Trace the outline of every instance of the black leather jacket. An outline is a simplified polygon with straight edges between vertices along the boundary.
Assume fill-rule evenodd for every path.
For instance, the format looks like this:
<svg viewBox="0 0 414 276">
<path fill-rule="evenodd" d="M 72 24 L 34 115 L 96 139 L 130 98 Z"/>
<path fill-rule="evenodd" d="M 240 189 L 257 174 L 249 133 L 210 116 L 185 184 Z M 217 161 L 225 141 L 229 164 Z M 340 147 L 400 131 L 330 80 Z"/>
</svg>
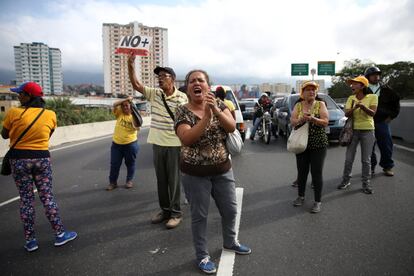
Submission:
<svg viewBox="0 0 414 276">
<path fill-rule="evenodd" d="M 378 100 L 378 104 L 376 113 L 374 117 L 374 121 L 377 122 L 383 122 L 388 118 L 389 118 L 393 119 L 397 117 L 400 111 L 400 98 L 398 94 L 392 90 L 392 88 L 387 85 L 381 84 L 380 89 L 380 95 Z"/>
</svg>

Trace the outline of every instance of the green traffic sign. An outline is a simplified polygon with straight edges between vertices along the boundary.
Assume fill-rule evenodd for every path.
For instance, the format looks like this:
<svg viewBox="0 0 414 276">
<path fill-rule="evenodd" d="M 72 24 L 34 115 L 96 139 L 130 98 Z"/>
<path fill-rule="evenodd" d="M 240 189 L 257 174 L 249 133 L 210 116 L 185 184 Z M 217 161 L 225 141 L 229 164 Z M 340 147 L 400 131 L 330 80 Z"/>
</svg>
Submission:
<svg viewBox="0 0 414 276">
<path fill-rule="evenodd" d="M 318 75 L 335 75 L 335 61 L 319 61 L 318 64 Z"/>
<path fill-rule="evenodd" d="M 309 75 L 309 64 L 301 63 L 297 63 L 295 64 L 291 64 L 291 75 L 294 76 L 305 76 Z"/>
</svg>

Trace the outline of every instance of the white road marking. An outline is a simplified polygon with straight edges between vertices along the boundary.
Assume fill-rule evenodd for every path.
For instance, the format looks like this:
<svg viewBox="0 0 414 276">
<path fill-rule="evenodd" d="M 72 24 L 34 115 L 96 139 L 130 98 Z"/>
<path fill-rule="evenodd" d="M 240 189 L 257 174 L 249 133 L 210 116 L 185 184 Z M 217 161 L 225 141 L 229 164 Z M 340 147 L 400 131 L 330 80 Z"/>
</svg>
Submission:
<svg viewBox="0 0 414 276">
<path fill-rule="evenodd" d="M 15 197 L 6 201 L 2 203 L 0 203 L 0 207 L 4 206 L 10 203 L 19 199 L 20 197 L 18 196 L 16 197 Z M 37 191 L 37 189 L 34 189 L 34 193 L 38 192 Z"/>
<path fill-rule="evenodd" d="M 394 144 L 394 148 L 395 147 L 399 149 L 406 150 L 412 152 L 414 152 L 414 149 L 403 146 L 402 145 Z"/>
<path fill-rule="evenodd" d="M 222 253 L 220 259 L 219 265 L 217 271 L 217 276 L 228 276 L 233 275 L 233 270 L 235 258 L 235 253 L 226 250 L 222 250 Z M 239 231 L 241 214 L 242 206 L 243 192 L 243 188 L 236 188 L 237 210 L 236 221 L 235 226 L 236 236 L 236 240 L 238 239 L 238 235 Z"/>
<path fill-rule="evenodd" d="M 100 140 L 105 139 L 113 135 L 111 134 L 112 135 L 108 135 L 97 138 L 90 140 L 85 141 L 74 144 L 69 145 L 53 149 L 49 150 L 51 152 L 56 151 L 73 147 L 84 144 L 94 142 Z M 17 200 L 21 197 L 17 196 L 1 203 L 0 202 L 0 207 L 4 206 Z M 35 191 L 36 192 L 37 192 L 36 188 Z M 1 166 L 1 162 L 0 164 Z"/>
</svg>

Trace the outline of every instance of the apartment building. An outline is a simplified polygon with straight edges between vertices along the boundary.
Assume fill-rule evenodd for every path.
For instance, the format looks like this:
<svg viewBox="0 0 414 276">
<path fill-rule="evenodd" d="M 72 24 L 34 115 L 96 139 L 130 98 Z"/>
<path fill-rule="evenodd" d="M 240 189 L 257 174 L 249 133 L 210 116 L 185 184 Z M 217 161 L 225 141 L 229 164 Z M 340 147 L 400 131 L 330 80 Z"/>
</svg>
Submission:
<svg viewBox="0 0 414 276">
<path fill-rule="evenodd" d="M 49 48 L 46 44 L 39 42 L 34 42 L 32 43 L 22 43 L 18 46 L 14 46 L 14 47 L 16 78 L 17 84 L 18 84 L 28 81 L 33 81 L 42 86 L 44 94 L 48 95 L 53 94 L 61 94 L 63 91 L 63 80 L 61 56 L 61 51 L 57 48 Z"/>
<path fill-rule="evenodd" d="M 150 55 L 143 57 L 137 56 L 135 65 L 137 76 L 144 85 L 151 86 L 156 86 L 156 80 L 152 70 L 157 66 L 168 66 L 168 29 L 160 27 L 150 27 L 137 22 L 132 22 L 125 25 L 114 23 L 103 23 L 103 55 L 104 83 L 105 95 L 115 96 L 120 94 L 127 95 L 136 95 L 130 83 L 128 75 L 127 62 L 128 55 L 122 54 L 115 54 L 115 50 L 118 45 L 119 41 L 123 36 L 132 35 L 139 35 L 152 37 L 152 42 L 149 49 Z"/>
</svg>

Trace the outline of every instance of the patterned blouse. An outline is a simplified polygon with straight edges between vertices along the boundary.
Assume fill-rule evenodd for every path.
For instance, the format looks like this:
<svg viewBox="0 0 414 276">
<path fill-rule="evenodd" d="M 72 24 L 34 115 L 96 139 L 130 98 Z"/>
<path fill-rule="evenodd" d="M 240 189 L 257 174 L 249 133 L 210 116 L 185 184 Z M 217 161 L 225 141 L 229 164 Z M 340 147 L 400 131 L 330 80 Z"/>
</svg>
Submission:
<svg viewBox="0 0 414 276">
<path fill-rule="evenodd" d="M 309 124 L 309 129 L 308 142 L 307 149 L 313 150 L 316 149 L 326 148 L 328 145 L 328 138 L 325 131 L 325 128 L 321 126 L 312 123 Z M 317 118 L 320 118 L 320 101 L 315 100 L 315 103 L 312 108 L 311 114 Z M 297 103 L 298 107 L 297 106 L 298 114 L 298 118 L 302 118 L 304 116 L 301 102 Z"/>
<path fill-rule="evenodd" d="M 191 175 L 202 176 L 215 175 L 225 173 L 232 167 L 228 157 L 229 155 L 225 142 L 227 137 L 226 131 L 220 126 L 220 122 L 216 116 L 212 116 L 210 124 L 206 127 L 204 132 L 197 142 L 189 146 L 181 146 L 181 159 L 180 163 L 181 171 Z M 175 118 L 175 129 L 177 130 L 178 126 L 182 124 L 187 124 L 192 127 L 198 123 L 201 119 L 184 105 L 177 107 Z M 219 107 L 222 111 L 228 107 L 219 99 Z"/>
</svg>

